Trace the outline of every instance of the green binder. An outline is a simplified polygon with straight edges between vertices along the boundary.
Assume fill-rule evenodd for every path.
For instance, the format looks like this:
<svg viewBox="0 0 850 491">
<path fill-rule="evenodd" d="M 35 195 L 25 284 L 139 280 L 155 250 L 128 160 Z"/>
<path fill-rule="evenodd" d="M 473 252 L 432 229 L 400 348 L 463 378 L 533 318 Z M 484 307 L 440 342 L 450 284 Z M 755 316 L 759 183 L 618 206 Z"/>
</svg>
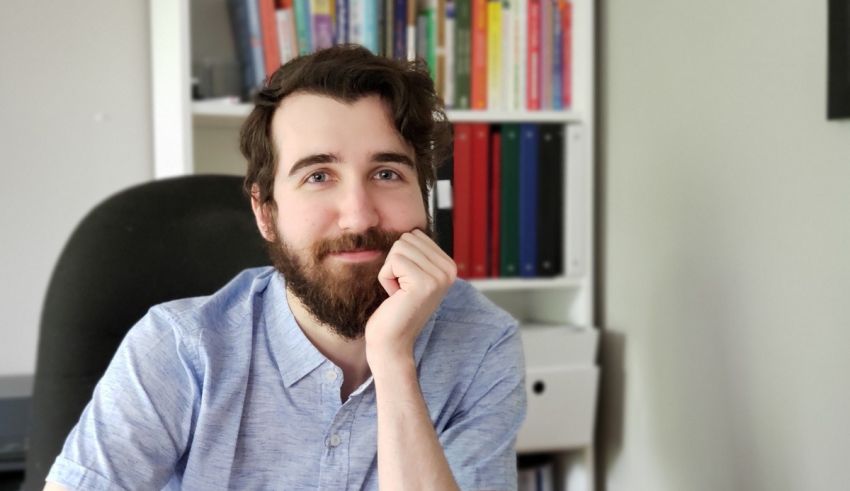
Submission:
<svg viewBox="0 0 850 491">
<path fill-rule="evenodd" d="M 520 129 L 519 124 L 503 124 L 502 128 L 501 179 L 501 217 L 500 240 L 500 277 L 519 276 L 519 191 Z"/>
</svg>

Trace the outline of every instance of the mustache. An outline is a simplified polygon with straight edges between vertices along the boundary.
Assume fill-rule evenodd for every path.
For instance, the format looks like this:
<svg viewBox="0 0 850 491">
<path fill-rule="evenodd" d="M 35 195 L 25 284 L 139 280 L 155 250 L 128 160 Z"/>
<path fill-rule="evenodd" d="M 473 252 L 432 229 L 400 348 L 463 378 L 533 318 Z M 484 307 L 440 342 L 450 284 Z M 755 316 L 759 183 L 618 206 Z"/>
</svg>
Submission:
<svg viewBox="0 0 850 491">
<path fill-rule="evenodd" d="M 378 229 L 369 229 L 361 234 L 345 234 L 335 238 L 323 240 L 314 245 L 313 255 L 318 260 L 324 259 L 327 255 L 337 253 L 356 250 L 380 250 L 385 254 L 389 252 L 394 243 L 401 237 L 402 232 L 397 232 Z"/>
</svg>

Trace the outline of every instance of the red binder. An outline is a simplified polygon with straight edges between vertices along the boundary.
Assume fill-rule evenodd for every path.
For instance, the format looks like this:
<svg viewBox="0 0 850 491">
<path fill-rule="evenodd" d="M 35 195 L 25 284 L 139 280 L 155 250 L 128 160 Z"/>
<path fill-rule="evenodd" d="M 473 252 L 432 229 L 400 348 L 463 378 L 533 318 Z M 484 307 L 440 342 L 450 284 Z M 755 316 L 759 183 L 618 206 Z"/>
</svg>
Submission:
<svg viewBox="0 0 850 491">
<path fill-rule="evenodd" d="M 491 199 L 490 214 L 490 226 L 489 255 L 490 261 L 489 276 L 494 277 L 500 277 L 500 259 L 501 253 L 500 249 L 501 219 L 501 136 L 500 132 L 493 132 L 491 139 L 491 157 L 490 161 L 491 169 L 491 182 L 490 195 Z"/>
<path fill-rule="evenodd" d="M 462 278 L 470 278 L 471 245 L 470 240 L 472 209 L 471 211 L 472 173 L 472 129 L 470 124 L 460 123 L 454 125 L 453 174 L 454 172 L 453 195 L 454 215 L 453 224 L 453 258 L 456 262 L 458 276 Z"/>
<path fill-rule="evenodd" d="M 489 149 L 489 124 L 476 123 L 472 125 L 472 183 L 471 194 L 472 198 L 471 209 L 471 263 L 470 278 L 482 278 L 488 276 L 488 211 L 490 203 L 489 196 L 489 170 L 490 166 Z"/>
</svg>

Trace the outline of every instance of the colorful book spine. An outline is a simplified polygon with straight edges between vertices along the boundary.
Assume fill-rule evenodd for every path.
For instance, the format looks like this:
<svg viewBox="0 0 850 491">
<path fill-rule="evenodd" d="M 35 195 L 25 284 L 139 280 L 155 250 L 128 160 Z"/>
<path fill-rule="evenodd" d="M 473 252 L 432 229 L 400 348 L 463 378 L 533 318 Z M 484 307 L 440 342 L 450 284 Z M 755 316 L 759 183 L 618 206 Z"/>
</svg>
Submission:
<svg viewBox="0 0 850 491">
<path fill-rule="evenodd" d="M 561 0 L 562 44 L 561 54 L 562 58 L 562 88 L 561 92 L 562 98 L 562 106 L 569 109 L 572 105 L 572 53 L 573 43 L 572 38 L 573 34 L 572 29 L 573 5 L 571 0 Z"/>
<path fill-rule="evenodd" d="M 417 0 L 408 0 L 407 3 L 406 28 L 406 43 L 407 47 L 406 54 L 406 58 L 409 62 L 415 60 L 416 56 L 416 34 L 417 12 Z"/>
<path fill-rule="evenodd" d="M 380 54 L 380 16 L 381 8 L 379 0 L 360 0 L 362 25 L 361 29 L 362 35 L 361 44 L 373 53 Z"/>
<path fill-rule="evenodd" d="M 298 54 L 297 39 L 294 16 L 294 12 L 292 4 L 292 0 L 283 0 L 278 3 L 278 7 L 276 11 L 278 38 L 281 64 L 284 64 L 299 55 Z"/>
<path fill-rule="evenodd" d="M 501 177 L 500 195 L 501 199 L 500 212 L 500 265 L 499 270 L 501 276 L 506 277 L 518 276 L 519 272 L 519 189 L 520 155 L 520 126 L 514 123 L 502 125 L 501 134 Z"/>
<path fill-rule="evenodd" d="M 541 9 L 540 26 L 540 61 L 541 109 L 552 109 L 552 72 L 553 36 L 552 27 L 553 13 L 552 2 L 556 0 L 540 0 Z"/>
<path fill-rule="evenodd" d="M 563 67 L 562 62 L 563 36 L 561 16 L 561 0 L 554 0 L 555 4 L 553 8 L 552 24 L 553 40 L 552 67 L 552 94 L 551 107 L 556 110 L 561 110 L 563 106 L 562 87 Z"/>
<path fill-rule="evenodd" d="M 454 1 L 450 0 L 446 2 L 444 33 L 445 31 L 445 44 L 444 48 L 445 56 L 443 83 L 443 90 L 442 94 L 443 100 L 447 108 L 453 109 L 455 106 L 455 84 L 456 74 L 455 69 L 456 63 L 455 59 L 456 47 L 455 35 L 456 31 L 455 18 L 455 5 Z"/>
<path fill-rule="evenodd" d="M 351 42 L 357 43 L 352 32 L 359 24 L 354 13 L 349 11 L 349 9 L 356 11 L 358 2 L 363 0 L 335 0 L 334 35 L 337 44 L 343 44 Z"/>
<path fill-rule="evenodd" d="M 264 59 L 264 69 L 266 77 L 270 77 L 281 65 L 280 45 L 278 38 L 277 18 L 275 8 L 274 0 L 259 0 L 258 7 L 259 7 Z"/>
<path fill-rule="evenodd" d="M 514 62 L 516 58 L 514 52 L 516 40 L 516 30 L 514 12 L 516 0 L 505 0 L 502 4 L 502 20 L 503 31 L 500 36 L 501 40 L 501 72 L 500 77 L 502 81 L 501 88 L 501 108 L 511 111 L 517 110 L 515 98 L 516 83 Z"/>
<path fill-rule="evenodd" d="M 471 100 L 472 109 L 487 109 L 487 93 L 487 0 L 472 0 L 472 16 L 471 23 L 472 36 L 471 45 L 471 78 L 470 82 Z"/>
<path fill-rule="evenodd" d="M 487 85 L 487 101 L 486 108 L 496 110 L 502 109 L 503 94 L 502 91 L 502 38 L 504 37 L 502 19 L 502 5 L 501 0 L 488 0 L 487 5 L 487 18 L 486 22 L 487 36 L 487 61 L 486 65 L 487 73 L 486 77 Z"/>
<path fill-rule="evenodd" d="M 295 12 L 295 17 L 299 54 L 303 55 L 311 53 L 313 49 L 311 26 L 310 0 L 293 0 L 293 5 Z"/>
<path fill-rule="evenodd" d="M 527 86 L 528 42 L 528 0 L 514 0 L 516 7 L 515 11 L 516 21 L 516 38 L 515 57 L 516 63 L 514 64 L 516 81 L 515 97 L 517 110 L 523 110 L 528 109 Z"/>
<path fill-rule="evenodd" d="M 455 39 L 456 45 L 455 82 L 455 101 L 454 108 L 459 109 L 467 109 L 471 108 L 470 94 L 471 70 L 472 66 L 471 51 L 472 31 L 471 0 L 456 0 L 455 4 L 456 10 L 456 34 Z"/>
<path fill-rule="evenodd" d="M 519 247 L 520 277 L 533 277 L 537 275 L 538 233 L 537 229 L 538 201 L 538 181 L 539 177 L 538 168 L 539 132 L 538 126 L 534 124 L 521 124 L 520 151 L 519 194 Z"/>
<path fill-rule="evenodd" d="M 407 13 L 408 1 L 414 0 L 387 0 L 394 1 L 393 26 L 393 38 L 394 42 L 393 53 L 393 58 L 398 59 L 406 59 L 407 55 Z"/>
<path fill-rule="evenodd" d="M 540 28 L 541 2 L 546 0 L 528 0 L 527 37 L 527 57 L 526 88 L 527 106 L 529 110 L 539 110 L 541 107 L 541 82 L 540 78 L 541 64 Z"/>
<path fill-rule="evenodd" d="M 333 46 L 334 42 L 334 23 L 332 15 L 332 5 L 331 0 L 310 0 L 311 16 L 312 39 L 314 51 L 328 48 Z"/>
<path fill-rule="evenodd" d="M 435 85 L 438 96 L 445 101 L 445 97 L 446 55 L 446 4 L 447 0 L 434 0 L 436 3 L 436 14 L 435 19 L 436 39 L 435 52 L 436 64 L 435 68 L 436 74 L 435 81 Z"/>
<path fill-rule="evenodd" d="M 258 60 L 255 54 L 255 44 L 259 45 L 259 39 L 252 39 L 249 17 L 251 13 L 250 6 L 253 0 L 228 0 L 227 5 L 236 46 L 237 57 L 240 65 L 241 83 L 241 96 L 243 100 L 250 100 L 259 85 L 257 77 L 257 65 L 259 61 L 259 72 L 264 74 L 261 55 Z"/>
</svg>

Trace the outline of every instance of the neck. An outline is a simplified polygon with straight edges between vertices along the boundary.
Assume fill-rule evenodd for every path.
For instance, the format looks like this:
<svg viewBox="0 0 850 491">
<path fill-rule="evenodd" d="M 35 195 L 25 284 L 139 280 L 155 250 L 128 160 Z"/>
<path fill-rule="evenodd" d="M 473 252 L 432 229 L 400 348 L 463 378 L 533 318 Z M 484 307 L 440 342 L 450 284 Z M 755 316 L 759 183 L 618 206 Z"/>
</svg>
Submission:
<svg viewBox="0 0 850 491">
<path fill-rule="evenodd" d="M 366 358 L 364 336 L 354 340 L 344 338 L 334 333 L 330 326 L 321 323 L 314 318 L 296 295 L 287 288 L 286 298 L 297 323 L 308 339 L 324 356 L 343 370 L 345 386 L 356 388 L 368 378 L 370 373 Z"/>
</svg>

